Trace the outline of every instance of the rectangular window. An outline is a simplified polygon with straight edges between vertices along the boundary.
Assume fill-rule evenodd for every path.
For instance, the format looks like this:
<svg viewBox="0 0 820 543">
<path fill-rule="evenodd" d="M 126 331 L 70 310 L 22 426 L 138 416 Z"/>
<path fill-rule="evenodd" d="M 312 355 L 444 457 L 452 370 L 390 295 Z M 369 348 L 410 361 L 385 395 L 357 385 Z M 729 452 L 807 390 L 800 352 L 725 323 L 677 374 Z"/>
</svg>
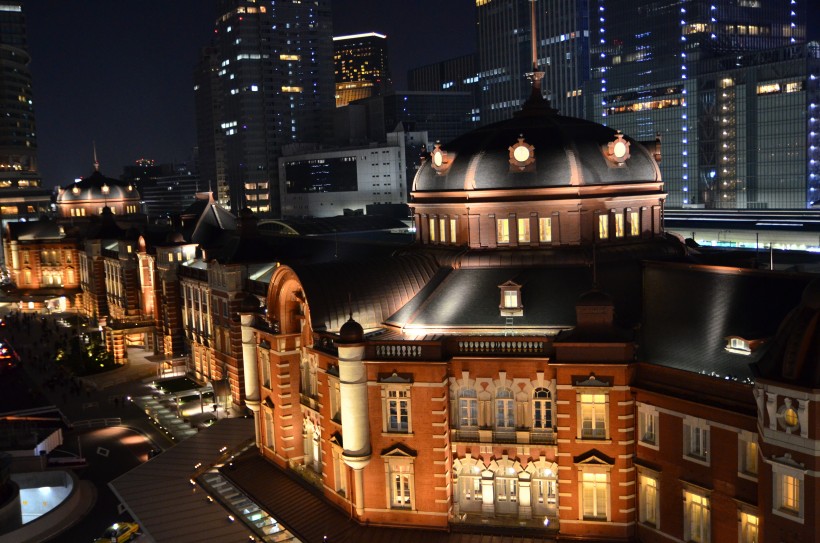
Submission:
<svg viewBox="0 0 820 543">
<path fill-rule="evenodd" d="M 688 491 L 684 491 L 685 502 L 684 507 L 684 540 L 694 543 L 708 543 L 710 536 L 710 521 L 709 498 Z"/>
<path fill-rule="evenodd" d="M 451 218 L 450 221 L 450 243 L 457 243 L 457 221 L 455 218 Z"/>
<path fill-rule="evenodd" d="M 607 516 L 607 506 L 608 492 L 607 473 L 582 472 L 582 486 L 583 516 L 585 520 L 606 520 Z"/>
<path fill-rule="evenodd" d="M 539 243 L 550 243 L 552 240 L 552 229 L 551 218 L 547 217 L 543 217 L 538 219 L 539 235 Z"/>
<path fill-rule="evenodd" d="M 629 218 L 630 226 L 630 236 L 636 237 L 640 235 L 640 227 L 639 212 L 635 211 L 630 211 L 629 214 L 630 220 Z"/>
<path fill-rule="evenodd" d="M 684 433 L 684 457 L 688 459 L 706 463 L 709 464 L 709 427 L 705 420 L 690 418 L 686 418 L 683 425 Z"/>
<path fill-rule="evenodd" d="M 518 308 L 518 291 L 514 290 L 504 290 L 504 308 Z"/>
<path fill-rule="evenodd" d="M 476 428 L 478 425 L 478 404 L 475 390 L 462 390 L 459 400 L 459 428 L 463 429 Z"/>
<path fill-rule="evenodd" d="M 429 239 L 432 243 L 436 241 L 436 233 L 435 229 L 436 225 L 436 222 L 434 218 L 429 218 L 428 225 L 429 223 Z"/>
<path fill-rule="evenodd" d="M 657 430 L 658 420 L 658 412 L 650 406 L 643 404 L 638 404 L 638 433 L 639 443 L 652 446 L 657 446 L 658 442 Z"/>
<path fill-rule="evenodd" d="M 508 395 L 505 390 L 503 395 L 499 393 L 496 399 L 496 427 L 501 430 L 515 428 L 515 402 L 510 391 Z"/>
<path fill-rule="evenodd" d="M 509 244 L 509 219 L 504 218 L 502 219 L 497 219 L 496 223 L 497 229 L 497 244 Z"/>
<path fill-rule="evenodd" d="M 447 230 L 447 219 L 445 218 L 440 218 L 439 221 L 439 226 L 440 238 L 441 242 L 445 242 L 445 237 Z"/>
<path fill-rule="evenodd" d="M 624 215 L 621 213 L 616 213 L 614 217 L 615 219 L 615 237 L 618 238 L 624 237 Z"/>
<path fill-rule="evenodd" d="M 741 434 L 739 437 L 738 447 L 739 453 L 738 465 L 740 474 L 756 478 L 758 473 L 758 446 L 754 436 Z"/>
<path fill-rule="evenodd" d="M 530 218 L 517 218 L 518 236 L 518 243 L 530 243 Z"/>
<path fill-rule="evenodd" d="M 387 392 L 387 431 L 392 432 L 400 432 L 405 433 L 409 432 L 410 402 L 408 390 L 389 389 Z"/>
<path fill-rule="evenodd" d="M 265 446 L 269 448 L 273 448 L 274 444 L 274 435 L 273 416 L 271 411 L 267 409 L 264 410 L 265 432 L 265 438 L 264 442 Z"/>
<path fill-rule="evenodd" d="M 603 240 L 609 238 L 609 216 L 606 214 L 599 214 L 598 217 L 598 238 Z"/>
<path fill-rule="evenodd" d="M 657 527 L 658 523 L 658 482 L 656 478 L 644 475 L 640 475 L 640 509 L 639 513 L 640 517 L 640 523 L 649 524 Z"/>
<path fill-rule="evenodd" d="M 340 384 L 338 379 L 331 378 L 329 379 L 330 399 L 330 405 L 331 419 L 337 423 L 341 423 L 341 405 Z"/>
<path fill-rule="evenodd" d="M 347 483 L 347 474 L 346 467 L 341 457 L 341 451 L 334 451 L 333 456 L 333 467 L 335 487 L 336 492 L 343 496 L 346 495 Z"/>
<path fill-rule="evenodd" d="M 606 408 L 607 394 L 580 394 L 581 408 L 581 438 L 586 439 L 606 439 Z"/>
<path fill-rule="evenodd" d="M 413 477 L 411 465 L 398 465 L 390 462 L 389 466 L 391 486 L 390 492 L 391 504 L 391 508 L 398 509 L 412 509 L 412 495 Z"/>
<path fill-rule="evenodd" d="M 271 371 L 269 359 L 267 355 L 261 355 L 259 359 L 262 371 L 262 386 L 269 389 L 271 388 Z"/>
<path fill-rule="evenodd" d="M 788 475 L 780 475 L 781 497 L 780 508 L 793 513 L 798 513 L 800 509 L 800 482 L 796 477 Z"/>
<path fill-rule="evenodd" d="M 758 528 L 759 522 L 758 516 L 743 512 L 745 513 L 741 513 L 741 526 L 740 543 L 759 543 L 759 532 Z"/>
</svg>

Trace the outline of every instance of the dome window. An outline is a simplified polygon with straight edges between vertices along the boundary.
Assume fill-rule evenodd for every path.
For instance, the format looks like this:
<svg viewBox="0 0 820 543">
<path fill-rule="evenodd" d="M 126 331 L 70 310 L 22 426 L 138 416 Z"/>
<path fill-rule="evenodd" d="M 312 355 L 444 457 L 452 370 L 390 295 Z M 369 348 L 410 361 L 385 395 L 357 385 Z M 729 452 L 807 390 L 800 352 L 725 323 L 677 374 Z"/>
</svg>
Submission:
<svg viewBox="0 0 820 543">
<path fill-rule="evenodd" d="M 72 189 L 72 193 L 75 194 L 75 195 L 80 193 L 80 187 L 75 185 Z"/>
<path fill-rule="evenodd" d="M 451 163 L 451 159 L 446 151 L 442 150 L 440 142 L 436 142 L 434 149 L 431 154 L 431 160 L 434 170 L 439 174 L 445 174 L 449 168 Z"/>
<path fill-rule="evenodd" d="M 107 184 L 103 184 L 101 188 L 102 193 L 107 195 L 108 194 L 110 193 L 110 188 Z"/>
<path fill-rule="evenodd" d="M 622 166 L 630 157 L 630 142 L 626 140 L 621 132 L 617 130 L 615 137 L 615 139 L 607 144 L 607 152 L 606 150 L 607 159 L 614 163 L 618 166 Z"/>
<path fill-rule="evenodd" d="M 509 147 L 509 156 L 510 170 L 514 172 L 532 171 L 534 167 L 535 159 L 533 146 L 525 142 L 523 135 L 519 135 L 517 143 Z"/>
</svg>

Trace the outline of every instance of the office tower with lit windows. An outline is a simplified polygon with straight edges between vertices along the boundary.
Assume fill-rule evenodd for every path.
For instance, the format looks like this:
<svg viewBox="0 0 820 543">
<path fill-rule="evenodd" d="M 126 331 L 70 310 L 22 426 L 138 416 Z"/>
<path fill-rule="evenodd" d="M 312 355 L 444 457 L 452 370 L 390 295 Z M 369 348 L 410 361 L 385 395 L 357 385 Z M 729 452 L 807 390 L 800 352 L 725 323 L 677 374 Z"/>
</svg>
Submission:
<svg viewBox="0 0 820 543">
<path fill-rule="evenodd" d="M 283 145 L 296 142 L 322 142 L 331 139 L 332 123 L 325 122 L 334 108 L 333 44 L 330 0 L 303 2 L 296 0 L 263 1 L 247 0 L 219 0 L 213 45 L 218 66 L 219 84 L 211 87 L 218 90 L 218 98 L 214 98 L 214 119 L 209 119 L 205 108 L 199 108 L 198 129 L 200 134 L 218 125 L 224 139 L 224 172 L 231 211 L 235 212 L 246 207 L 256 214 L 276 217 L 280 215 L 278 161 Z M 201 165 L 202 171 L 219 171 L 219 167 L 206 165 L 205 155 Z M 202 63 L 199 73 L 213 69 L 211 63 Z M 208 159 L 217 164 L 220 158 L 213 153 Z"/>
<path fill-rule="evenodd" d="M 376 95 L 381 95 L 392 86 L 389 68 L 387 40 L 387 36 L 373 32 L 353 35 L 339 36 L 333 37 L 336 96 L 336 107 L 342 107 L 352 101 Z"/>
<path fill-rule="evenodd" d="M 0 53 L 2 60 L 0 64 L 0 104 L 4 113 L 3 120 L 0 124 L 0 188 L 11 187 L 37 187 L 41 183 L 37 165 L 37 148 L 31 74 L 29 67 L 30 57 L 27 47 L 25 16 L 20 2 L 4 2 L 0 7 Z"/>
<path fill-rule="evenodd" d="M 474 123 L 480 122 L 481 87 L 479 81 L 477 70 L 477 53 L 473 53 L 414 68 L 408 71 L 408 91 L 435 92 L 468 92 L 471 96 L 469 118 Z"/>
<path fill-rule="evenodd" d="M 662 137 L 663 159 L 660 166 L 668 195 L 666 207 L 721 208 L 805 208 L 815 201 L 817 159 L 813 116 L 817 103 L 817 48 L 806 44 L 806 0 L 765 1 L 761 0 L 677 0 L 661 4 L 648 0 L 627 3 L 610 0 L 596 0 L 592 3 L 591 48 L 592 76 L 587 89 L 588 116 L 642 140 Z"/>
<path fill-rule="evenodd" d="M 533 71 L 531 0 L 476 0 L 479 82 L 481 89 L 481 123 L 486 124 L 510 118 L 521 106 L 529 95 L 531 85 L 525 74 Z M 536 51 L 538 68 L 545 73 L 542 87 L 544 95 L 562 114 L 579 117 L 584 115 L 583 87 L 589 76 L 589 9 L 587 0 L 535 0 L 537 46 Z"/>
<path fill-rule="evenodd" d="M 213 192 L 215 200 L 225 206 L 229 206 L 229 193 L 225 175 L 225 132 L 221 126 L 222 100 L 218 49 L 214 47 L 205 47 L 202 51 L 199 63 L 194 75 L 195 105 L 197 128 L 198 164 L 203 187 Z"/>
</svg>

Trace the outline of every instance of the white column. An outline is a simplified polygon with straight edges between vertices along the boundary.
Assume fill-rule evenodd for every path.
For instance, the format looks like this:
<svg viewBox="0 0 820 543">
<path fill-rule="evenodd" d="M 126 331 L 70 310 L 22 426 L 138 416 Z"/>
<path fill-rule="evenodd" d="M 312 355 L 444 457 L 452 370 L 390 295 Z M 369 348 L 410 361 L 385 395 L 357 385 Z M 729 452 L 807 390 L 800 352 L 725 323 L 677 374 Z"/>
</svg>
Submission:
<svg viewBox="0 0 820 543">
<path fill-rule="evenodd" d="M 345 463 L 354 470 L 354 492 L 356 512 L 360 518 L 364 513 L 364 485 L 363 470 L 370 463 L 371 455 L 367 387 L 367 377 L 363 361 L 364 344 L 338 344 L 339 362 L 340 402 L 344 448 L 342 458 Z"/>
<path fill-rule="evenodd" d="M 255 432 L 255 441 L 258 448 L 261 443 L 260 398 L 260 386 L 255 334 L 252 326 L 255 316 L 251 313 L 244 313 L 240 315 L 245 395 L 245 405 L 253 412 Z"/>
</svg>

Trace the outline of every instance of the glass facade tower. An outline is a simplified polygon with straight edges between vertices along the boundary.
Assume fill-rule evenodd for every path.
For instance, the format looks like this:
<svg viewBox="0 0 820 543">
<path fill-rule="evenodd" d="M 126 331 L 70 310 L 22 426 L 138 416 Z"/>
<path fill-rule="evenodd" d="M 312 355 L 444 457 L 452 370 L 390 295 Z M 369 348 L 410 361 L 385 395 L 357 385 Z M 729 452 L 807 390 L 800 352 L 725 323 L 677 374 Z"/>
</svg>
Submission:
<svg viewBox="0 0 820 543">
<path fill-rule="evenodd" d="M 333 37 L 336 92 L 336 106 L 341 107 L 354 100 L 382 94 L 392 87 L 389 68 L 387 42 L 387 36 L 371 32 L 362 34 Z"/>
<path fill-rule="evenodd" d="M 545 95 L 562 114 L 579 117 L 584 115 L 583 87 L 589 76 L 589 8 L 587 0 L 476 0 L 479 83 L 481 87 L 481 123 L 486 124 L 510 118 L 529 96 L 531 85 L 525 74 L 533 71 L 531 31 L 531 6 L 535 2 L 538 69 L 545 72 L 542 88 Z"/>
<path fill-rule="evenodd" d="M 219 0 L 214 44 L 218 66 L 219 85 L 209 87 L 220 92 L 215 118 L 224 137 L 224 173 L 231 210 L 235 212 L 244 207 L 260 215 L 280 217 L 278 158 L 284 145 L 297 142 L 325 142 L 331 139 L 332 123 L 325 122 L 334 108 L 334 90 L 332 24 L 329 0 L 302 2 L 298 0 L 259 1 L 251 0 Z M 198 130 L 209 130 L 214 124 L 213 119 L 199 118 Z M 203 164 L 201 170 L 219 171 L 220 167 L 208 168 Z M 210 69 L 209 63 L 202 63 L 203 69 Z"/>
<path fill-rule="evenodd" d="M 652 140 L 659 134 L 663 143 L 662 173 L 668 194 L 667 207 L 725 208 L 805 207 L 807 194 L 810 159 L 807 138 L 807 112 L 813 100 L 812 55 L 806 47 L 806 11 L 803 0 L 766 1 L 762 0 L 692 0 L 616 2 L 612 0 L 594 0 L 592 5 L 591 46 L 592 77 L 586 90 L 588 116 L 641 140 Z M 773 169 L 762 163 L 767 153 L 777 160 L 790 156 L 790 167 Z M 782 91 L 768 95 L 758 90 L 760 84 L 782 85 Z M 782 108 L 782 124 L 768 122 L 774 112 L 773 108 Z M 786 155 L 772 149 L 772 145 L 787 145 Z M 781 191 L 769 190 L 780 185 Z"/>
</svg>

